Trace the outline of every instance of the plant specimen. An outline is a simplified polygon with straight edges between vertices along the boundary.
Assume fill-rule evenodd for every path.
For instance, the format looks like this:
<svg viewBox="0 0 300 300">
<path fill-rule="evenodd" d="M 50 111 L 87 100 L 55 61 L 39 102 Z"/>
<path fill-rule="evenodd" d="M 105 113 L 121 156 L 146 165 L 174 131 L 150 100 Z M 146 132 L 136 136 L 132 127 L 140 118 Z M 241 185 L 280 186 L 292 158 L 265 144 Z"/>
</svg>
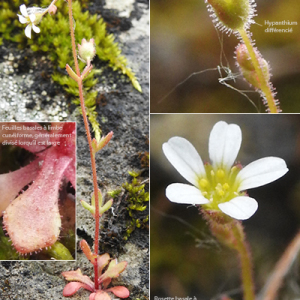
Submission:
<svg viewBox="0 0 300 300">
<path fill-rule="evenodd" d="M 255 15 L 255 7 L 256 5 L 254 0 L 205 0 L 208 5 L 208 9 L 211 14 L 214 23 L 217 28 L 228 33 L 232 32 L 242 41 L 236 48 L 236 57 L 237 63 L 245 79 L 260 93 L 267 108 L 267 112 L 273 113 L 277 113 L 281 111 L 279 107 L 279 101 L 275 99 L 275 94 L 270 78 L 269 65 L 263 58 L 259 51 L 254 47 L 254 43 L 251 38 L 251 34 L 249 30 L 251 23 L 254 23 L 253 18 Z"/>
<path fill-rule="evenodd" d="M 254 214 L 258 207 L 257 201 L 246 194 L 246 189 L 262 186 L 278 179 L 289 171 L 284 160 L 276 157 L 266 157 L 253 162 L 243 168 L 240 164 L 234 165 L 241 145 L 242 138 L 241 131 L 239 126 L 221 121 L 215 124 L 211 132 L 209 140 L 209 155 L 212 163 L 203 164 L 202 160 L 194 147 L 186 139 L 179 137 L 173 137 L 167 143 L 163 144 L 163 151 L 166 157 L 180 174 L 193 185 L 178 183 L 170 184 L 166 190 L 166 196 L 171 202 L 196 205 L 208 224 L 211 231 L 219 241 L 237 252 L 241 263 L 242 279 L 245 300 L 255 300 L 252 272 L 252 261 L 241 220 L 248 219 Z"/>
<path fill-rule="evenodd" d="M 74 188 L 76 187 L 75 178 L 75 151 L 76 147 L 75 142 L 75 123 L 55 123 L 45 125 L 36 123 L 1 123 L 0 134 L 0 143 L 7 145 L 13 145 L 21 147 L 35 154 L 36 158 L 26 166 L 10 173 L 0 175 L 1 188 L 2 194 L 0 206 L 0 217 L 3 213 L 3 218 L 4 228 L 7 232 L 15 249 L 21 254 L 30 254 L 52 246 L 57 240 L 59 236 L 61 227 L 61 218 L 58 206 L 58 194 L 62 180 L 65 176 L 70 181 Z M 27 190 L 19 194 L 19 193 L 28 183 L 30 185 Z M 67 259 L 73 259 L 70 253 Z M 60 251 L 69 251 L 63 249 Z"/>
<path fill-rule="evenodd" d="M 92 171 L 93 183 L 93 187 L 94 191 L 92 195 L 91 206 L 85 202 L 82 202 L 83 206 L 91 212 L 95 219 L 95 236 L 93 253 L 90 249 L 86 241 L 84 240 L 80 242 L 81 248 L 84 253 L 93 265 L 94 269 L 94 283 L 86 276 L 81 274 L 81 270 L 63 272 L 62 275 L 69 281 L 75 281 L 67 284 L 63 292 L 63 296 L 70 296 L 77 292 L 82 287 L 92 292 L 89 298 L 90 300 L 105 299 L 109 298 L 107 292 L 112 292 L 119 297 L 125 298 L 129 296 L 129 292 L 127 288 L 118 286 L 118 287 L 107 288 L 110 283 L 112 278 L 118 277 L 121 272 L 123 272 L 127 265 L 127 262 L 121 262 L 119 263 L 115 260 L 110 261 L 110 257 L 108 254 L 98 255 L 99 239 L 99 224 L 101 215 L 110 208 L 112 204 L 112 200 L 104 204 L 102 202 L 102 196 L 100 190 L 98 189 L 95 157 L 96 153 L 102 149 L 109 142 L 113 134 L 112 132 L 101 138 L 101 130 L 95 131 L 95 138 L 92 139 L 88 122 L 84 96 L 83 82 L 92 70 L 93 67 L 91 62 L 96 52 L 95 40 L 97 36 L 89 40 L 83 39 L 77 50 L 75 40 L 75 21 L 73 17 L 73 5 L 72 0 L 68 0 L 67 4 L 69 20 L 69 27 L 71 39 L 71 44 L 74 69 L 68 64 L 66 64 L 66 70 L 70 77 L 76 84 L 80 101 L 81 109 L 89 147 Z M 81 72 L 78 60 L 78 57 L 87 64 Z M 48 9 L 54 6 L 57 0 L 53 0 Z"/>
</svg>

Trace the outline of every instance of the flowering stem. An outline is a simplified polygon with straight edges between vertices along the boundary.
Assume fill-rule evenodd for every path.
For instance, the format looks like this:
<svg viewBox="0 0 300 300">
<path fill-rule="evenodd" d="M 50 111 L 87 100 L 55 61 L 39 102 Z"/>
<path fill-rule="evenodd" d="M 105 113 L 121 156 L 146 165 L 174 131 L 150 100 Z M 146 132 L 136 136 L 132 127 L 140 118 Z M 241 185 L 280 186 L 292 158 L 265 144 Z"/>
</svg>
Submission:
<svg viewBox="0 0 300 300">
<path fill-rule="evenodd" d="M 255 298 L 254 289 L 254 285 L 252 273 L 252 266 L 251 257 L 249 249 L 248 244 L 242 236 L 241 237 L 240 231 L 237 227 L 233 227 L 233 233 L 236 238 L 236 250 L 238 251 L 240 259 L 241 264 L 242 278 L 242 282 L 244 294 L 244 300 L 254 300 Z M 242 231 L 242 226 L 240 222 L 236 223 L 240 225 Z"/>
<path fill-rule="evenodd" d="M 219 211 L 202 209 L 201 211 L 204 217 L 208 222 L 211 231 L 220 242 L 224 244 L 228 247 L 238 252 L 241 264 L 242 275 L 241 273 L 244 296 L 244 300 L 255 300 L 254 289 L 254 284 L 252 276 L 252 268 L 251 257 L 247 242 L 246 243 L 243 227 L 241 222 L 231 218 Z"/>
<path fill-rule="evenodd" d="M 244 28 L 239 30 L 239 33 L 242 38 L 244 43 L 246 46 L 252 61 L 256 73 L 258 77 L 258 79 L 261 85 L 261 90 L 262 92 L 265 96 L 269 110 L 270 113 L 279 113 L 280 111 L 277 101 L 274 99 L 274 95 L 272 91 L 272 89 L 270 85 L 266 80 L 264 76 L 260 65 L 254 50 L 250 39 L 245 29 Z"/>
<path fill-rule="evenodd" d="M 72 49 L 73 57 L 75 65 L 75 69 L 78 76 L 80 76 L 80 71 L 78 63 L 77 55 L 76 50 L 75 36 L 74 32 L 74 28 L 72 12 L 72 0 L 68 0 L 69 8 L 69 17 L 70 33 L 71 37 Z"/>
<path fill-rule="evenodd" d="M 95 229 L 94 250 L 94 254 L 98 255 L 99 233 L 99 218 L 100 220 L 99 211 L 99 202 L 98 191 L 97 178 L 95 157 L 92 146 L 92 140 L 88 122 L 85 106 L 83 93 L 83 89 L 81 76 L 77 58 L 75 40 L 73 21 L 72 12 L 72 0 L 68 0 L 69 6 L 69 20 L 70 30 L 72 45 L 72 49 L 75 66 L 76 72 L 79 77 L 77 81 L 78 85 L 80 101 L 83 119 L 90 151 L 91 163 L 92 170 L 93 184 L 95 200 Z M 98 278 L 98 274 L 97 259 L 95 259 L 94 268 L 94 281 L 96 291 L 99 287 Z"/>
</svg>

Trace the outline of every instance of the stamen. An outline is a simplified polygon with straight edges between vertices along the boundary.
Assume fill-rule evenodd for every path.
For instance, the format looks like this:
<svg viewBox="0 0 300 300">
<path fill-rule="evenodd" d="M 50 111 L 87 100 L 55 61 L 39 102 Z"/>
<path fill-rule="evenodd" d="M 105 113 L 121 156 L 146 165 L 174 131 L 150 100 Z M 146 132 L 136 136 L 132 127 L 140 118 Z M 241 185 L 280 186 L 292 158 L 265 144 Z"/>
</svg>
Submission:
<svg viewBox="0 0 300 300">
<path fill-rule="evenodd" d="M 218 169 L 217 172 L 217 177 L 221 179 L 225 177 L 225 173 L 223 169 Z"/>
<path fill-rule="evenodd" d="M 229 190 L 230 187 L 228 183 L 224 183 L 222 187 L 223 187 L 224 190 Z"/>
<path fill-rule="evenodd" d="M 199 183 L 201 188 L 205 188 L 208 187 L 209 183 L 207 179 L 203 178 L 202 178 Z"/>
</svg>

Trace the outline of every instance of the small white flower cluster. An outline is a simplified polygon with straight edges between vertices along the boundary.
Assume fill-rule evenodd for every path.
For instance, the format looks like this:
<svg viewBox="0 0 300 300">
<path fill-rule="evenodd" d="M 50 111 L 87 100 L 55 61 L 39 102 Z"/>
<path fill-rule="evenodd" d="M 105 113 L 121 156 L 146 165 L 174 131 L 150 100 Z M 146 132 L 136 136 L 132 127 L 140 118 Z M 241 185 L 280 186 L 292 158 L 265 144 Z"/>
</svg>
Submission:
<svg viewBox="0 0 300 300">
<path fill-rule="evenodd" d="M 36 26 L 40 21 L 41 18 L 38 18 L 38 15 L 42 14 L 45 10 L 38 8 L 33 7 L 31 8 L 26 8 L 26 5 L 24 4 L 23 3 L 20 7 L 20 11 L 22 15 L 18 15 L 20 23 L 24 24 L 28 24 L 25 29 L 25 35 L 29 38 L 31 38 L 31 30 L 33 29 L 34 32 L 39 33 L 40 31 L 40 29 Z"/>
<path fill-rule="evenodd" d="M 230 124 L 222 121 L 215 124 L 211 132 L 209 140 L 209 154 L 212 164 L 206 164 L 204 165 L 201 158 L 191 143 L 185 139 L 180 137 L 173 137 L 168 142 L 163 144 L 163 151 L 166 157 L 179 173 L 192 185 L 177 183 L 169 185 L 166 190 L 166 196 L 170 201 L 184 204 L 203 205 L 203 209 L 214 210 L 221 211 L 233 218 L 240 220 L 244 220 L 249 218 L 256 212 L 258 205 L 256 200 L 248 196 L 244 190 L 262 186 L 278 179 L 289 171 L 284 160 L 276 157 L 268 157 L 257 160 L 251 163 L 243 168 L 239 165 L 233 166 L 240 148 L 242 139 L 241 129 L 238 125 Z"/>
</svg>

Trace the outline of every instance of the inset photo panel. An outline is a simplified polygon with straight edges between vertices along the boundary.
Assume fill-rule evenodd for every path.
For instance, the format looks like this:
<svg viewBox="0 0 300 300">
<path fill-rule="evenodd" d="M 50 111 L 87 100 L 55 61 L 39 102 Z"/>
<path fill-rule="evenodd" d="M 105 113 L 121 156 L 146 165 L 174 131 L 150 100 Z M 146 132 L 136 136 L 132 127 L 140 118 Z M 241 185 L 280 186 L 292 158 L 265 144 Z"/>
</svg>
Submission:
<svg viewBox="0 0 300 300">
<path fill-rule="evenodd" d="M 254 115 L 184 114 L 168 115 L 151 115 L 151 161 L 150 165 L 151 177 L 151 188 L 150 265 L 151 299 L 157 300 L 168 299 L 220 300 L 239 299 L 296 299 L 299 295 L 299 289 L 295 288 L 299 279 L 298 269 L 300 246 L 299 224 L 300 220 L 300 198 L 299 194 L 300 178 L 299 166 L 300 162 L 300 115 Z"/>
<path fill-rule="evenodd" d="M 300 39 L 300 4 L 298 0 L 275 1 L 261 0 L 240 0 L 236 1 L 216 0 L 189 0 L 185 1 L 159 0 L 151 0 L 151 65 L 151 113 L 258 113 L 273 112 L 296 113 L 300 112 L 300 94 L 299 90 L 300 68 Z"/>
<path fill-rule="evenodd" d="M 75 230 L 75 224 L 76 216 L 75 212 L 76 186 L 76 122 L 31 123 L 27 122 L 0 122 L 0 129 L 0 190 L 1 198 L 0 205 L 1 229 L 0 260 L 74 260 L 76 251 Z"/>
</svg>

